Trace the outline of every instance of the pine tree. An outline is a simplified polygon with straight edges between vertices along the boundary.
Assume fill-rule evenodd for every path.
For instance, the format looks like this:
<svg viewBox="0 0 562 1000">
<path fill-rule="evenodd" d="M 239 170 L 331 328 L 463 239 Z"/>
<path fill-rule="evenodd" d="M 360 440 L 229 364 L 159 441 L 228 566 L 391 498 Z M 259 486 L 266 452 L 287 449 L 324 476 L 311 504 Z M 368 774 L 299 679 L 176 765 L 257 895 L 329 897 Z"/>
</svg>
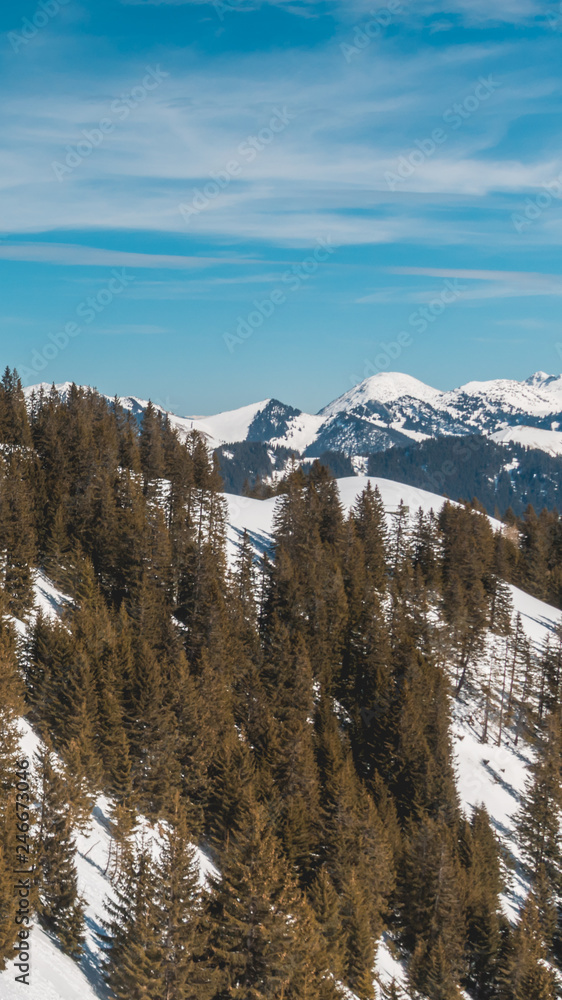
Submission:
<svg viewBox="0 0 562 1000">
<path fill-rule="evenodd" d="M 109 845 L 108 858 L 104 874 L 108 875 L 112 882 L 116 884 L 124 873 L 128 864 L 131 859 L 134 846 L 133 838 L 137 827 L 138 816 L 130 800 L 123 802 L 116 801 L 111 808 L 109 828 L 111 837 Z"/>
<path fill-rule="evenodd" d="M 76 865 L 76 846 L 73 836 L 65 781 L 57 769 L 52 751 L 47 748 L 39 752 L 36 758 L 39 782 L 39 828 L 37 842 L 38 913 L 43 926 L 58 938 L 65 952 L 71 955 L 79 955 L 82 950 L 84 935 L 84 903 L 79 895 Z"/>
<path fill-rule="evenodd" d="M 312 860 L 317 854 L 321 807 L 318 769 L 315 757 L 313 681 L 312 669 L 305 644 L 300 638 L 295 642 L 291 642 L 288 630 L 276 622 L 266 646 L 266 661 L 262 668 L 262 676 L 269 703 L 264 714 L 270 715 L 269 734 L 264 741 L 263 751 L 275 782 L 275 787 L 280 799 L 278 825 L 286 857 L 291 865 L 300 874 L 303 884 L 309 883 Z"/>
<path fill-rule="evenodd" d="M 463 877 L 452 834 L 444 822 L 423 817 L 417 829 L 413 824 L 407 844 L 404 863 L 400 871 L 400 920 L 403 926 L 402 939 L 412 957 L 409 973 L 412 987 L 423 993 L 431 1000 L 457 1000 L 460 996 L 458 985 L 464 970 L 465 915 L 463 911 Z"/>
<path fill-rule="evenodd" d="M 397 704 L 398 716 L 395 751 L 391 757 L 392 767 L 387 783 L 395 795 L 399 815 L 406 818 L 417 812 L 428 813 L 434 817 L 442 816 L 452 825 L 456 823 L 458 816 L 458 800 L 453 769 L 450 730 L 449 683 L 442 670 L 407 644 L 398 653 L 401 687 Z"/>
<path fill-rule="evenodd" d="M 476 1000 L 493 1000 L 496 996 L 504 920 L 501 913 L 500 894 L 503 889 L 498 844 L 492 830 L 487 812 L 482 806 L 474 811 L 471 823 L 461 824 L 462 862 L 466 872 L 466 912 L 468 968 L 466 981 Z"/>
<path fill-rule="evenodd" d="M 163 966 L 164 958 L 164 949 L 157 905 L 158 882 L 150 851 L 147 844 L 127 854 L 121 871 L 114 886 L 115 899 L 106 899 L 105 906 L 107 916 L 104 921 L 105 933 L 99 937 L 105 953 L 104 977 L 113 995 L 118 1000 L 159 1000 L 166 996 Z"/>
<path fill-rule="evenodd" d="M 544 733 L 539 743 L 537 759 L 531 766 L 531 776 L 528 782 L 519 816 L 518 833 L 525 859 L 532 873 L 536 876 L 543 865 L 552 883 L 556 885 L 562 865 L 562 858 L 560 844 L 560 819 L 562 806 L 561 779 L 561 743 L 560 722 L 558 716 L 551 716 L 547 721 Z"/>
<path fill-rule="evenodd" d="M 164 832 L 161 853 L 155 868 L 157 921 L 162 937 L 163 954 L 162 959 L 163 1000 L 203 1000 L 213 994 L 213 975 L 203 962 L 207 934 L 204 924 L 202 908 L 202 896 L 199 884 L 199 868 L 194 849 L 189 842 L 185 812 L 177 798 L 175 816 Z"/>
<path fill-rule="evenodd" d="M 212 921 L 209 954 L 210 964 L 218 970 L 219 983 L 215 994 L 216 1000 L 237 996 L 244 1000 L 268 1000 L 276 995 L 298 1000 L 314 1000 L 325 978 L 318 932 L 304 900 L 282 859 L 278 844 L 269 827 L 263 807 L 253 804 L 231 841 L 230 850 L 220 858 L 220 875 L 211 878 L 210 916 Z"/>
<path fill-rule="evenodd" d="M 508 585 L 499 577 L 493 578 L 493 587 L 490 611 L 490 628 L 495 634 L 505 636 L 510 634 L 512 630 L 513 602 Z"/>
<path fill-rule="evenodd" d="M 24 618 L 33 604 L 33 572 L 37 556 L 37 543 L 32 479 L 33 473 L 33 462 L 19 450 L 0 460 L 0 486 L 2 493 L 2 504 L 0 508 L 0 556 L 2 572 L 2 583 L 8 598 L 8 610 L 16 617 Z"/>
<path fill-rule="evenodd" d="M 382 591 L 386 588 L 387 570 L 387 551 L 389 542 L 385 511 L 381 495 L 378 486 L 373 490 L 370 480 L 366 488 L 357 500 L 351 514 L 365 555 L 365 567 L 371 583 L 378 591 Z"/>
<path fill-rule="evenodd" d="M 27 407 L 21 381 L 16 370 L 11 371 L 8 366 L 4 372 L 0 385 L 0 441 L 11 451 L 17 449 L 29 449 L 32 444 L 31 431 L 28 418 Z"/>
<path fill-rule="evenodd" d="M 19 744 L 18 719 L 23 710 L 23 692 L 17 664 L 15 637 L 11 626 L 5 618 L 5 595 L 0 593 L 0 971 L 4 968 L 7 957 L 13 956 L 12 947 L 19 929 L 16 923 L 16 898 L 14 892 L 14 868 L 18 866 L 18 853 L 22 860 L 21 868 L 29 868 L 28 854 L 24 851 L 31 841 L 31 834 L 25 832 L 25 823 L 32 827 L 31 793 L 22 791 L 18 792 L 16 787 L 18 770 L 22 774 Z M 22 822 L 21 835 L 24 846 L 18 844 L 18 822 Z"/>
<path fill-rule="evenodd" d="M 72 740 L 64 747 L 64 773 L 67 789 L 67 797 L 70 810 L 70 821 L 73 828 L 84 831 L 91 827 L 92 813 L 96 797 L 83 763 L 82 749 L 78 741 Z"/>
<path fill-rule="evenodd" d="M 352 872 L 345 888 L 342 901 L 342 919 L 346 948 L 345 981 L 360 1000 L 374 1000 L 375 941 L 373 936 L 370 917 L 370 908 L 365 897 L 365 890 L 357 873 Z"/>
<path fill-rule="evenodd" d="M 145 494 L 152 499 L 156 497 L 157 480 L 162 478 L 164 473 L 164 452 L 162 438 L 162 425 L 160 416 L 150 400 L 143 414 L 140 435 L 140 454 L 145 486 Z"/>
<path fill-rule="evenodd" d="M 397 984 L 394 979 L 387 985 L 382 985 L 381 990 L 381 1000 L 406 1000 L 405 995 L 401 988 Z"/>
<path fill-rule="evenodd" d="M 558 995 L 555 974 L 545 963 L 547 953 L 542 932 L 537 904 L 532 893 L 527 898 L 521 913 L 520 920 L 515 932 L 510 958 L 505 974 L 506 983 L 511 1000 L 553 1000 Z"/>
<path fill-rule="evenodd" d="M 345 948 L 340 900 L 325 864 L 320 870 L 311 888 L 310 898 L 323 940 L 330 968 L 337 979 L 343 979 Z"/>
</svg>

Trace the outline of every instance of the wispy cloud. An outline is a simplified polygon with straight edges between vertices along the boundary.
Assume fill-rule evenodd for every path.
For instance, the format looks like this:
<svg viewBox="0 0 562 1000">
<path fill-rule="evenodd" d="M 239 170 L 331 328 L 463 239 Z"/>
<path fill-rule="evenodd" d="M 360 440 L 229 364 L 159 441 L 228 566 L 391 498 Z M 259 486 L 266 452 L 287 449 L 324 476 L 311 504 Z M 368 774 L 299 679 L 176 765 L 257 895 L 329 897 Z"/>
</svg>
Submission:
<svg viewBox="0 0 562 1000">
<path fill-rule="evenodd" d="M 386 269 L 390 273 L 406 275 L 419 275 L 438 278 L 445 278 L 484 281 L 516 281 L 535 286 L 554 287 L 562 286 L 562 275 L 537 272 L 448 268 L 408 267 L 391 267 Z"/>
<path fill-rule="evenodd" d="M 464 303 L 486 300 L 531 297 L 551 296 L 558 297 L 562 296 L 562 275 L 515 271 L 482 270 L 453 268 L 391 267 L 383 269 L 388 273 L 409 277 L 420 277 L 433 278 L 457 283 L 469 281 L 471 285 L 463 288 L 462 299 Z M 377 304 L 382 305 L 429 302 L 435 297 L 436 288 L 425 286 L 412 287 L 404 286 L 382 288 L 354 300 L 359 304 Z M 505 325 L 513 325 L 509 320 Z"/>
<path fill-rule="evenodd" d="M 54 243 L 0 243 L 0 259 L 16 261 L 38 262 L 46 264 L 72 266 L 87 266 L 120 267 L 180 270 L 201 268 L 225 264 L 262 263 L 258 261 L 251 261 L 246 257 L 221 257 L 187 256 L 163 254 L 126 252 L 122 251 L 70 244 Z"/>
<path fill-rule="evenodd" d="M 540 0 L 449 0 L 445 3 L 440 0 L 417 0 L 416 4 L 410 12 L 410 17 L 429 17 L 433 15 L 441 15 L 439 24 L 448 23 L 442 15 L 445 14 L 461 16 L 469 22 L 482 25 L 490 22 L 511 23 L 522 23 L 544 15 L 544 7 Z M 262 7 L 282 7 L 293 13 L 310 15 L 327 11 L 334 12 L 340 9 L 350 9 L 357 14 L 363 11 L 369 12 L 373 6 L 372 0 L 294 0 L 225 0 L 225 5 L 233 10 L 250 10 Z M 119 0 L 125 5 L 148 6 L 170 5 L 174 6 L 197 5 L 213 6 L 211 0 Z"/>
<path fill-rule="evenodd" d="M 234 13 L 255 10 L 261 7 L 281 7 L 292 13 L 308 17 L 313 16 L 316 11 L 318 15 L 318 2 L 314 0 L 224 0 L 222 7 L 218 4 L 219 9 Z M 195 5 L 213 7 L 213 0 L 119 0 L 125 6 L 160 6 L 164 5 L 175 6 Z M 339 0 L 324 0 L 322 6 L 332 6 Z"/>
<path fill-rule="evenodd" d="M 493 324 L 498 327 L 519 328 L 534 331 L 540 331 L 550 329 L 559 329 L 559 325 L 532 317 L 526 318 L 513 318 L 498 320 Z"/>
<path fill-rule="evenodd" d="M 520 83 L 521 45 L 493 43 L 448 45 L 435 50 L 424 47 L 406 58 L 392 39 L 378 49 L 374 65 L 366 53 L 363 61 L 347 67 L 333 39 L 304 54 L 297 49 L 204 61 L 192 54 L 188 71 L 169 52 L 161 61 L 168 75 L 165 88 L 146 101 L 60 184 L 51 168 L 88 128 L 95 128 L 118 94 L 128 92 L 145 69 L 131 56 L 112 77 L 92 79 L 86 68 L 70 95 L 57 74 L 46 71 L 42 79 L 45 95 L 27 96 L 27 83 L 15 84 L 12 101 L 4 108 L 3 135 L 6 148 L 0 194 L 0 212 L 5 233 L 34 233 L 65 229 L 181 233 L 210 241 L 239 240 L 301 245 L 332 228 L 343 243 L 415 242 L 429 228 L 436 242 L 486 243 L 504 222 L 489 211 L 478 226 L 459 223 L 459 215 L 485 210 L 487 198 L 513 196 L 512 211 L 525 194 L 538 189 L 562 168 L 561 157 L 534 145 L 523 160 L 503 146 L 506 130 L 521 117 L 537 114 L 537 92 L 555 95 L 555 82 L 535 74 Z M 488 69 L 501 67 L 502 89 L 461 129 L 448 133 L 447 144 L 423 162 L 395 193 L 389 192 L 385 174 L 440 123 L 449 106 L 466 97 Z M 177 208 L 235 158 L 243 167 L 226 191 L 186 226 Z M 238 150 L 267 124 L 275 107 L 286 107 L 297 117 L 276 141 L 253 157 Z M 534 227 L 533 239 L 555 240 L 546 220 Z M 526 42 L 525 58 L 530 59 L 534 43 Z"/>
</svg>

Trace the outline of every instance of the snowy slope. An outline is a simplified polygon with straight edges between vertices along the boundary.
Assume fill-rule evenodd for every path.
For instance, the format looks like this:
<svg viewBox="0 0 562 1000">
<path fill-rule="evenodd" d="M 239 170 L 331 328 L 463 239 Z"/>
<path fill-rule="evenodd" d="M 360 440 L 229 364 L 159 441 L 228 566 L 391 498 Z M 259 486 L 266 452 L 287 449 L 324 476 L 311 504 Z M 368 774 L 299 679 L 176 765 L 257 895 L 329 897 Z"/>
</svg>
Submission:
<svg viewBox="0 0 562 1000">
<path fill-rule="evenodd" d="M 528 768 L 533 758 L 532 748 L 522 739 L 517 746 L 509 729 L 502 734 L 502 745 L 498 746 L 498 724 L 490 726 L 487 740 L 483 744 L 483 708 L 473 694 L 455 703 L 453 732 L 457 764 L 458 786 L 462 807 L 469 813 L 476 806 L 484 803 L 497 834 L 516 862 L 521 858 L 515 835 L 515 818 L 528 777 Z M 514 608 L 514 619 L 519 612 L 525 633 L 535 651 L 539 650 L 546 639 L 562 621 L 561 612 L 514 587 L 510 587 Z M 475 688 L 481 690 L 488 680 L 490 665 L 494 666 L 494 653 L 499 659 L 499 673 L 501 677 L 502 641 L 490 637 L 486 649 L 475 668 L 473 677 Z M 528 887 L 519 867 L 512 878 L 510 890 L 503 899 L 506 916 L 515 921 L 518 909 L 526 894 Z M 496 667 L 496 684 L 498 679 Z"/>
<path fill-rule="evenodd" d="M 498 686 L 505 640 L 490 636 L 485 650 L 472 672 L 471 684 L 462 699 L 454 702 L 453 735 L 459 796 L 462 808 L 469 816 L 474 807 L 485 804 L 493 827 L 515 862 L 520 858 L 515 836 L 515 815 L 519 807 L 519 799 L 525 788 L 533 750 L 522 740 L 516 747 L 511 730 L 503 730 L 501 746 L 497 746 L 497 725 L 492 718 L 486 743 L 482 742 L 484 719 L 483 703 L 479 695 L 488 680 L 491 660 L 498 659 L 493 677 Z M 228 495 L 230 555 L 233 559 L 240 538 L 246 529 L 260 554 L 270 546 L 276 498 L 263 501 Z M 519 613 L 525 634 L 537 652 L 562 619 L 562 612 L 514 587 L 509 587 L 513 603 L 513 620 Z M 393 514 L 401 501 L 410 507 L 410 522 L 419 509 L 438 512 L 444 504 L 444 497 L 388 480 L 370 477 L 371 484 L 378 486 L 391 524 Z M 377 974 L 386 986 L 394 979 L 406 987 L 403 965 L 392 955 L 388 942 L 382 940 L 377 959 Z M 508 891 L 503 900 L 505 914 L 513 921 L 529 887 L 518 868 L 509 878 Z M 370 480 L 365 477 L 338 480 L 341 502 L 347 512 Z M 500 522 L 490 519 L 495 531 L 501 528 Z"/>
<path fill-rule="evenodd" d="M 368 378 L 344 394 L 320 411 L 323 417 L 332 417 L 344 411 L 348 411 L 372 402 L 387 403 L 409 398 L 434 404 L 442 395 L 439 391 L 408 375 L 394 372 L 382 372 Z"/>
<path fill-rule="evenodd" d="M 0 995 L 3 1000 L 20 1000 L 24 996 L 32 1000 L 104 1000 L 108 995 L 101 974 L 100 950 L 96 932 L 102 932 L 103 900 L 112 894 L 112 886 L 106 872 L 110 851 L 111 840 L 109 826 L 110 803 L 102 796 L 98 801 L 92 815 L 91 827 L 88 831 L 77 836 L 78 855 L 77 866 L 80 893 L 86 900 L 86 931 L 85 952 L 79 964 L 64 954 L 54 940 L 38 924 L 33 927 L 31 938 L 31 980 L 29 988 L 15 982 L 15 975 L 19 974 L 11 964 L 0 976 Z M 31 760 L 40 743 L 27 724 L 22 721 L 22 750 Z M 201 881 L 214 870 L 203 852 L 197 851 Z M 158 835 L 146 824 L 145 830 L 157 851 Z"/>
<path fill-rule="evenodd" d="M 330 436 L 334 444 L 342 443 L 348 455 L 352 440 L 362 447 L 369 436 L 369 424 L 372 450 L 388 447 L 388 436 L 398 436 L 394 443 L 405 443 L 413 434 L 432 437 L 444 435 L 473 433 L 490 435 L 509 427 L 526 426 L 556 432 L 562 418 L 562 378 L 539 372 L 523 382 L 499 379 L 485 382 L 471 382 L 455 390 L 439 391 L 409 376 L 398 373 L 380 373 L 369 378 L 333 402 L 321 412 L 328 422 Z M 552 439 L 539 435 L 535 440 L 521 440 L 522 444 L 552 450 Z M 352 421 L 353 425 L 350 441 L 349 427 Z"/>
<path fill-rule="evenodd" d="M 204 435 L 213 449 L 223 444 L 228 444 L 246 440 L 248 436 L 249 429 L 254 420 L 269 404 L 271 400 L 266 400 L 261 402 L 206 418 L 183 418 L 181 430 L 184 424 L 190 425 L 188 429 L 198 431 Z"/>
<path fill-rule="evenodd" d="M 101 797 L 94 811 L 90 832 L 78 836 L 78 868 L 80 888 L 87 901 L 87 934 L 86 953 L 79 965 L 64 955 L 49 936 L 36 926 L 32 935 L 32 979 L 30 988 L 15 983 L 14 968 L 9 968 L 0 975 L 0 997 L 4 1000 L 20 1000 L 24 995 L 32 1000 L 106 1000 L 100 973 L 99 950 L 95 933 L 100 927 L 104 897 L 112 891 L 105 872 L 110 846 L 108 825 L 109 803 Z M 516 747 L 510 734 L 504 734 L 501 747 L 496 746 L 497 730 L 492 723 L 486 744 L 482 743 L 482 705 L 475 693 L 488 675 L 491 657 L 498 654 L 497 644 L 504 641 L 490 637 L 487 649 L 474 669 L 473 684 L 462 701 L 455 703 L 453 735 L 456 755 L 459 793 L 463 807 L 468 811 L 482 802 L 487 806 L 495 829 L 510 852 L 517 858 L 517 849 L 513 839 L 514 815 L 518 807 L 518 798 L 524 788 L 532 752 L 526 743 Z M 257 551 L 265 551 L 271 544 L 276 498 L 264 501 L 227 495 L 230 556 L 234 556 L 242 534 L 248 530 Z M 537 649 L 562 619 L 560 612 L 515 588 L 511 588 L 515 614 L 520 613 L 525 632 Z M 390 521 L 401 500 L 410 507 L 410 518 L 414 517 L 418 509 L 438 511 L 444 503 L 441 496 L 388 480 L 371 478 L 371 483 L 379 486 Z M 38 574 L 35 585 L 36 607 L 50 615 L 58 615 L 68 600 L 43 574 Z M 395 977 L 404 983 L 404 969 L 391 952 L 390 942 L 382 940 L 377 961 L 377 974 L 385 984 Z M 347 511 L 370 480 L 361 477 L 338 480 L 338 486 L 343 507 Z M 514 918 L 526 887 L 519 873 L 515 873 L 504 901 L 506 913 Z M 22 723 L 22 749 L 30 758 L 39 743 L 27 723 Z M 199 852 L 201 879 L 210 871 L 209 861 Z M 26 626 L 20 622 L 19 631 L 24 633 Z"/>
<path fill-rule="evenodd" d="M 499 444 L 508 444 L 513 443 L 528 448 L 540 450 L 555 457 L 562 455 L 562 431 L 537 428 L 520 425 L 515 427 L 508 427 L 491 435 L 492 440 Z"/>
<path fill-rule="evenodd" d="M 301 413 L 288 421 L 285 434 L 271 439 L 269 443 L 273 446 L 282 446 L 300 453 L 305 452 L 316 440 L 324 424 L 324 418 L 320 415 Z"/>
<path fill-rule="evenodd" d="M 353 506 L 357 498 L 370 481 L 373 487 L 378 486 L 388 515 L 389 527 L 393 522 L 393 516 L 402 501 L 409 509 L 409 518 L 412 523 L 420 507 L 426 514 L 431 510 L 440 511 L 445 502 L 443 496 L 411 486 L 378 477 L 350 477 L 337 480 L 340 497 L 343 507 L 346 512 Z M 235 556 L 237 546 L 245 531 L 249 534 L 258 552 L 262 553 L 270 548 L 272 544 L 273 520 L 277 499 L 258 500 L 241 496 L 225 494 L 229 512 L 228 516 L 229 524 L 228 534 L 230 555 Z M 495 530 L 501 530 L 502 524 L 491 517 L 490 522 Z"/>
<path fill-rule="evenodd" d="M 108 995 L 101 974 L 100 950 L 96 932 L 102 931 L 103 900 L 112 894 L 112 886 L 106 872 L 111 844 L 109 821 L 111 803 L 103 796 L 98 799 L 92 814 L 90 828 L 77 836 L 77 867 L 80 892 L 86 902 L 86 937 L 84 954 L 79 964 L 65 955 L 54 940 L 37 923 L 33 927 L 30 940 L 31 974 L 29 986 L 17 982 L 15 977 L 21 974 L 11 962 L 0 976 L 0 1000 L 22 1000 L 23 996 L 31 1000 L 107 1000 Z M 56 618 L 70 601 L 40 572 L 35 581 L 35 610 Z M 30 761 L 32 772 L 34 755 L 41 746 L 40 741 L 26 720 L 20 720 L 22 754 Z M 201 851 L 196 851 L 201 883 L 215 871 L 209 860 Z M 158 833 L 145 822 L 141 824 L 146 842 L 152 841 L 154 850 L 158 851 Z M 16 622 L 17 632 L 23 639 L 28 627 L 25 623 Z"/>
</svg>

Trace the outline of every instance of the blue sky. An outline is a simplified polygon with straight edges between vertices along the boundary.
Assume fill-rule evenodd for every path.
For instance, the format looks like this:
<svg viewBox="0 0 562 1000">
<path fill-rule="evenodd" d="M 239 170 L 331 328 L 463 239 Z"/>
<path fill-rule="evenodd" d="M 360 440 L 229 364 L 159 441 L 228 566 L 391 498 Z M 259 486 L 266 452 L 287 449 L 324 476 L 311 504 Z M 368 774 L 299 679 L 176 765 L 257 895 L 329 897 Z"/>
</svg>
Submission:
<svg viewBox="0 0 562 1000">
<path fill-rule="evenodd" d="M 562 178 L 561 100 L 562 4 L 531 0 L 389 0 L 379 5 L 371 0 L 218 0 L 214 3 L 176 0 L 22 0 L 0 11 L 0 63 L 3 75 L 0 267 L 3 273 L 0 325 L 1 363 L 18 366 L 25 382 L 76 380 L 110 393 L 147 395 L 179 413 L 204 414 L 272 396 L 315 411 L 365 375 L 390 368 L 407 372 L 440 388 L 493 377 L 524 378 L 539 369 L 558 374 L 562 368 L 561 296 Z"/>
</svg>

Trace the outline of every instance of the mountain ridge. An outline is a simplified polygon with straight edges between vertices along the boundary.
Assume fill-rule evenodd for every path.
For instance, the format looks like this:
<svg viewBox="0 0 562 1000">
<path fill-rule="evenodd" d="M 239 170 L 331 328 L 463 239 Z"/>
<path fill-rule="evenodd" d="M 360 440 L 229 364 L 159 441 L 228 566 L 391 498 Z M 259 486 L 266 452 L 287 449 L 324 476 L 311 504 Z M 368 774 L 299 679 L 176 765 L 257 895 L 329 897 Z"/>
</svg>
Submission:
<svg viewBox="0 0 562 1000">
<path fill-rule="evenodd" d="M 555 455 L 562 455 L 562 376 L 538 371 L 522 381 L 503 379 L 472 381 L 452 390 L 436 389 L 407 374 L 396 372 L 383 372 L 369 377 L 345 392 L 313 415 L 272 397 L 210 416 L 180 416 L 157 406 L 162 413 L 168 413 L 171 423 L 184 438 L 194 429 L 202 434 L 211 448 L 247 441 L 285 448 L 313 458 L 329 451 L 339 452 L 349 458 L 380 452 L 392 447 L 444 436 L 480 434 L 501 443 L 511 441 Z M 130 395 L 118 398 L 125 409 L 140 418 L 149 401 Z M 28 400 L 34 393 L 51 391 L 47 382 L 25 389 Z M 72 383 L 66 382 L 54 387 L 63 398 L 69 393 Z"/>
</svg>

